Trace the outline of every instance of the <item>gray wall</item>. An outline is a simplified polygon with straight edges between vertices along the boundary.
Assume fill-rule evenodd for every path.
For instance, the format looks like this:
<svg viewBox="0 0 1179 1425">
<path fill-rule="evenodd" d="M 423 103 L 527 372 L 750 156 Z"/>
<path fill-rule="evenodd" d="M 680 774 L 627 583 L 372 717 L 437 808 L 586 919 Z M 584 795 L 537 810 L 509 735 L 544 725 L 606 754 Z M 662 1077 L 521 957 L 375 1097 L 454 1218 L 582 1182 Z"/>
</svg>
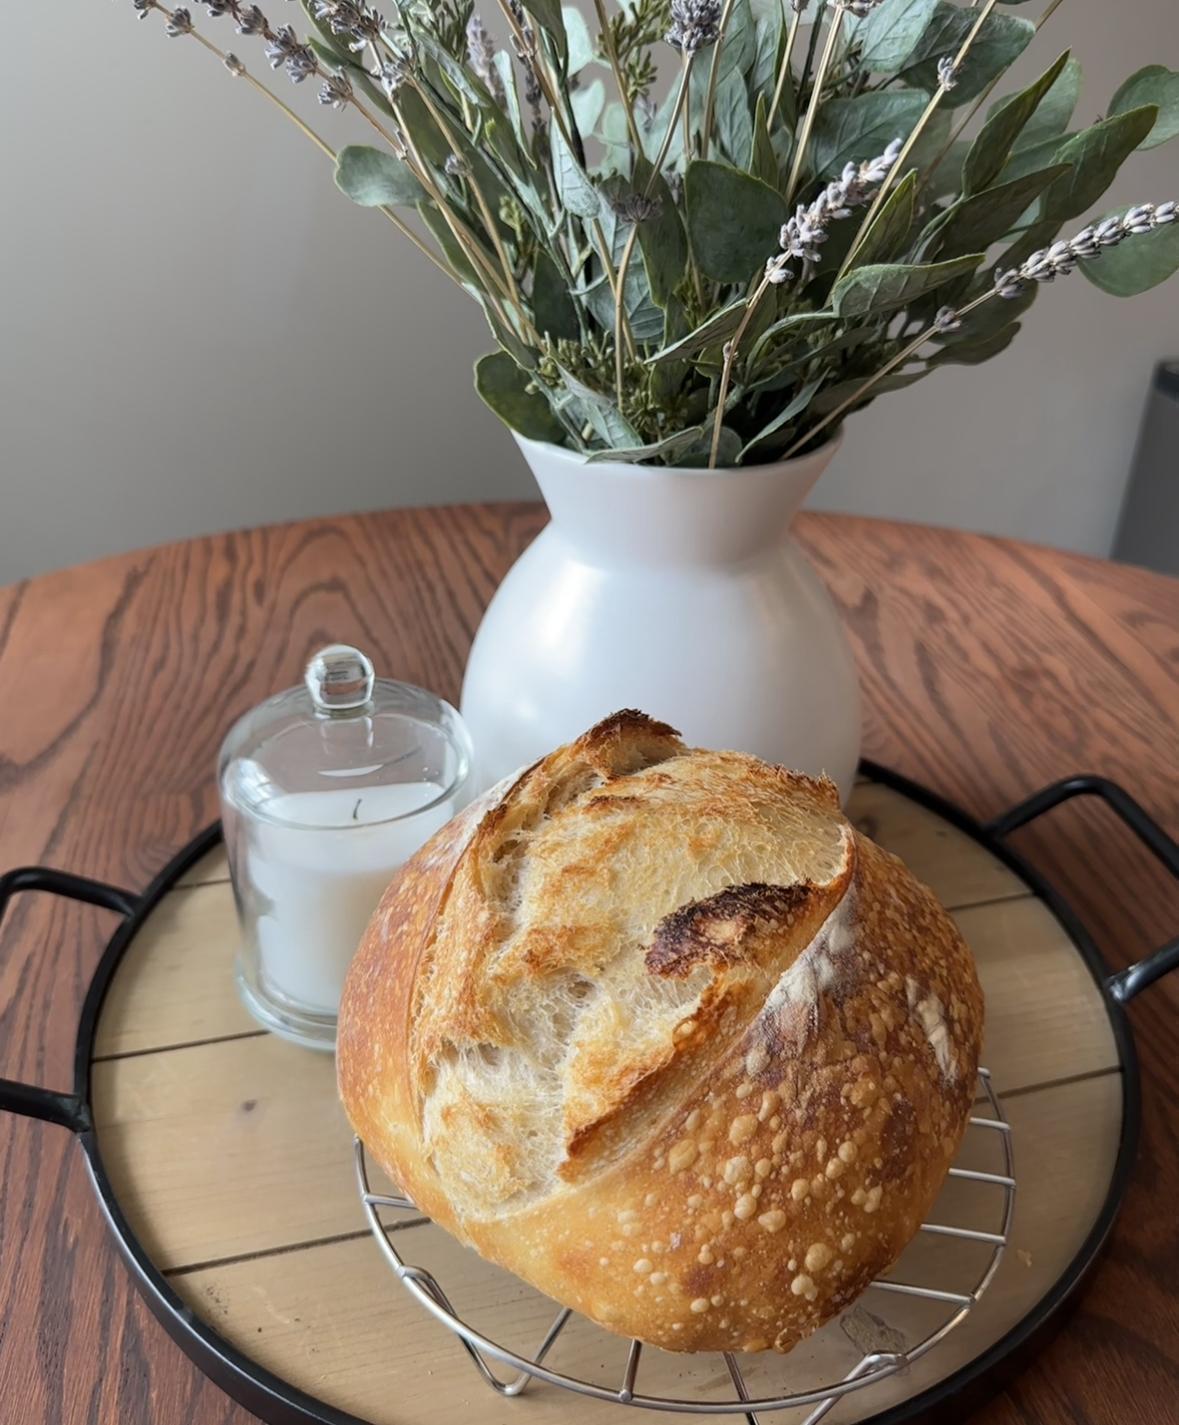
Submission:
<svg viewBox="0 0 1179 1425">
<path fill-rule="evenodd" d="M 8 7 L 5 51 L 16 59 L 0 89 L 0 155 L 6 199 L 0 241 L 4 320 L 0 359 L 0 582 L 122 549 L 222 528 L 388 505 L 528 495 L 532 486 L 508 437 L 470 391 L 470 362 L 489 342 L 480 315 L 376 214 L 356 209 L 334 191 L 325 159 L 191 40 L 167 40 L 157 16 L 137 24 L 127 0 L 48 0 Z M 853 422 L 843 453 L 814 498 L 822 506 L 967 526 L 1103 553 L 1109 545 L 1153 361 L 1179 352 L 1179 284 L 1125 303 L 1103 296 L 1078 276 L 1042 295 L 1015 350 L 986 368 L 952 370 L 875 405 Z M 1043 68 L 1070 39 L 1090 78 L 1079 116 L 1096 118 L 1121 78 L 1146 62 L 1179 66 L 1179 20 L 1173 0 L 1070 0 L 1057 13 L 1024 69 Z M 1128 200 L 1176 195 L 1175 148 L 1139 156 L 1114 196 Z M 281 91 L 338 146 L 359 132 L 280 79 Z M 205 32 L 264 73 L 259 47 L 200 13 Z"/>
</svg>

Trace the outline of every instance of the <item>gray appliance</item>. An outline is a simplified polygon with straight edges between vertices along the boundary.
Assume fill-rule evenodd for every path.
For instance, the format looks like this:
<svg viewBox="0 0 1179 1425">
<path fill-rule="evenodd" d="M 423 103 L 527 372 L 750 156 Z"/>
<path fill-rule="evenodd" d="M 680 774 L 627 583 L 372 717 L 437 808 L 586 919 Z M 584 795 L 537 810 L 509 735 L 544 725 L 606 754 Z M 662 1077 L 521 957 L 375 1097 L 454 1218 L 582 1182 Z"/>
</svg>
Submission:
<svg viewBox="0 0 1179 1425">
<path fill-rule="evenodd" d="M 1113 547 L 1113 558 L 1172 575 L 1179 575 L 1179 358 L 1161 362 L 1156 368 Z"/>
</svg>

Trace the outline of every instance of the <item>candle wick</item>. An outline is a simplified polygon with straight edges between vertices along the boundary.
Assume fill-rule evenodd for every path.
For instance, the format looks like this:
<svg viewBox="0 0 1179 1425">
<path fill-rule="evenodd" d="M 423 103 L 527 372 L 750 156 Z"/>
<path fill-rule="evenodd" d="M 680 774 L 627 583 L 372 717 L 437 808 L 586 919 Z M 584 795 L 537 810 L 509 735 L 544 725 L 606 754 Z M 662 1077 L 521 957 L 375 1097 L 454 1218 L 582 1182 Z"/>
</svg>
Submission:
<svg viewBox="0 0 1179 1425">
<path fill-rule="evenodd" d="M 358 798 L 352 813 L 352 820 L 357 822 L 359 809 L 361 804 L 362 798 Z"/>
</svg>

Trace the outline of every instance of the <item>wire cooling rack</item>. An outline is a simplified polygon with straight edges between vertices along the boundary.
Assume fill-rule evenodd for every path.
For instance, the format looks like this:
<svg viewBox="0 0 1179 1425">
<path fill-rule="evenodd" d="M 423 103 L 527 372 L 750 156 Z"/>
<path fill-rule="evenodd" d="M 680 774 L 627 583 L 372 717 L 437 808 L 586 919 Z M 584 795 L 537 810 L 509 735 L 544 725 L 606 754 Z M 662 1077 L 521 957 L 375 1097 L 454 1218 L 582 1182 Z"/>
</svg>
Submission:
<svg viewBox="0 0 1179 1425">
<path fill-rule="evenodd" d="M 355 1139 L 356 1177 L 365 1215 L 377 1242 L 399 1280 L 420 1305 L 457 1335 L 484 1381 L 503 1397 L 518 1396 L 534 1378 L 582 1395 L 623 1405 L 691 1414 L 744 1415 L 749 1425 L 758 1425 L 757 1413 L 813 1406 L 801 1425 L 817 1425 L 845 1395 L 875 1385 L 920 1360 L 966 1320 L 994 1279 L 1010 1235 L 1016 1185 L 1010 1127 L 986 1069 L 979 1069 L 980 1098 L 990 1112 L 971 1116 L 966 1136 L 994 1135 L 1001 1149 L 1002 1173 L 952 1166 L 949 1177 L 992 1186 L 1000 1196 L 998 1230 L 926 1222 L 920 1232 L 987 1245 L 992 1250 L 980 1272 L 976 1262 L 969 1281 L 956 1282 L 953 1289 L 912 1284 L 887 1277 L 875 1279 L 865 1291 L 916 1297 L 945 1307 L 944 1318 L 915 1344 L 903 1349 L 868 1350 L 843 1378 L 778 1395 L 752 1396 L 736 1354 L 722 1353 L 732 1388 L 730 1395 L 681 1398 L 644 1392 L 639 1383 L 643 1345 L 632 1339 L 616 1386 L 567 1374 L 544 1363 L 574 1312 L 561 1308 L 532 1356 L 524 1355 L 496 1341 L 461 1316 L 433 1272 L 404 1260 L 391 1235 L 396 1226 L 381 1218 L 381 1209 L 418 1215 L 416 1204 L 404 1196 L 371 1192 L 362 1141 Z M 489 1361 L 500 1362 L 518 1373 L 507 1381 L 498 1376 Z"/>
</svg>

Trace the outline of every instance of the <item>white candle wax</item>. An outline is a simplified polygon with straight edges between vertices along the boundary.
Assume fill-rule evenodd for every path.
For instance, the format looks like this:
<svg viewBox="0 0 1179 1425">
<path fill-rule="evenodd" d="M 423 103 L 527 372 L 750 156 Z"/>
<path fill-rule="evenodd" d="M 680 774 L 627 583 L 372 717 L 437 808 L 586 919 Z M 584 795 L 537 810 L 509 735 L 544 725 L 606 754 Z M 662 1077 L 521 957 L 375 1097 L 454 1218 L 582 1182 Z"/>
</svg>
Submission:
<svg viewBox="0 0 1179 1425">
<path fill-rule="evenodd" d="M 306 1009 L 325 1014 L 336 1014 L 347 967 L 366 925 L 394 871 L 455 813 L 451 798 L 422 812 L 442 791 L 432 783 L 417 782 L 358 789 L 339 788 L 274 796 L 260 809 L 263 817 L 251 826 L 248 872 L 259 913 L 255 925 L 261 974 L 269 988 Z"/>
</svg>

